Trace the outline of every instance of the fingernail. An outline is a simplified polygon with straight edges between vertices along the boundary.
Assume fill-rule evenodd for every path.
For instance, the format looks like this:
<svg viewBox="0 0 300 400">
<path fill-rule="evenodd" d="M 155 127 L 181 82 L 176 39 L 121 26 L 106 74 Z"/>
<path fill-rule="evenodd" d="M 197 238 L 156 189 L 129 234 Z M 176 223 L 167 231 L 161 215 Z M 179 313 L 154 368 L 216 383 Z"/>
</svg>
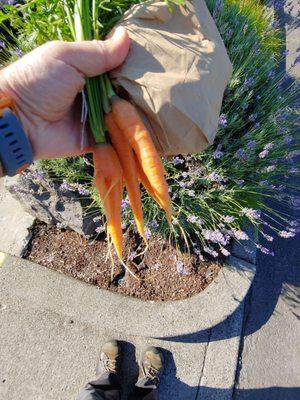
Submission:
<svg viewBox="0 0 300 400">
<path fill-rule="evenodd" d="M 123 35 L 124 37 L 124 34 L 126 31 L 124 27 L 120 26 L 117 27 L 113 30 L 111 38 L 115 40 L 119 40 Z"/>
</svg>

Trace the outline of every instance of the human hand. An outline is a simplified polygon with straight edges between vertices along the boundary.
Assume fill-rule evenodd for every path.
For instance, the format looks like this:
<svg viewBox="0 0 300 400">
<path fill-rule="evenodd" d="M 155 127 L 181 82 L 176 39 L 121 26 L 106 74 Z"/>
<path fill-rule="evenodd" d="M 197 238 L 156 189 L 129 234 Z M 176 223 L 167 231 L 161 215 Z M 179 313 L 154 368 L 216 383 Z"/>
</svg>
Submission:
<svg viewBox="0 0 300 400">
<path fill-rule="evenodd" d="M 80 102 L 76 101 L 77 96 L 82 90 L 85 84 L 85 77 L 91 77 L 99 75 L 116 67 L 123 62 L 129 50 L 130 40 L 125 28 L 117 28 L 107 40 L 103 41 L 69 42 L 57 41 L 49 42 L 39 47 L 4 69 L 0 72 L 0 89 L 5 93 L 10 95 L 15 104 L 18 115 L 33 147 L 34 159 L 44 159 L 73 156 L 91 151 L 91 142 L 89 134 L 85 135 L 83 148 L 81 147 L 82 138 L 81 109 Z"/>
</svg>

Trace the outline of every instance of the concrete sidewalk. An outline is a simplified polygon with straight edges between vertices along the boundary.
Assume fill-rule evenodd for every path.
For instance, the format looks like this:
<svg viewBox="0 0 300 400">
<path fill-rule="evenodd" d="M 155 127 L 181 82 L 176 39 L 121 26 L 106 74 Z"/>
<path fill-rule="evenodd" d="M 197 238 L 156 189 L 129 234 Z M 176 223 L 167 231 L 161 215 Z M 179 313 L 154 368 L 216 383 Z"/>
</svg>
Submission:
<svg viewBox="0 0 300 400">
<path fill-rule="evenodd" d="M 237 360 L 243 314 L 243 304 L 225 321 L 210 329 L 205 329 L 188 335 L 162 339 L 127 334 L 111 328 L 114 324 L 115 313 L 108 308 L 103 309 L 105 291 L 21 259 L 6 256 L 0 270 L 0 340 L 1 344 L 0 359 L 0 398 L 7 400 L 64 400 L 75 399 L 77 393 L 94 375 L 101 344 L 107 340 L 113 338 L 123 341 L 125 352 L 124 384 L 126 393 L 129 384 L 134 384 L 138 370 L 136 362 L 144 348 L 151 344 L 162 348 L 166 359 L 166 369 L 159 392 L 161 400 L 207 400 L 212 399 L 231 400 Z M 143 309 L 141 308 L 140 321 L 142 327 L 148 324 L 148 320 L 143 317 Z M 103 324 L 103 312 L 110 317 L 112 322 Z M 217 397 L 212 389 L 217 387 L 218 393 Z M 195 317 L 201 318 L 201 309 Z"/>
</svg>

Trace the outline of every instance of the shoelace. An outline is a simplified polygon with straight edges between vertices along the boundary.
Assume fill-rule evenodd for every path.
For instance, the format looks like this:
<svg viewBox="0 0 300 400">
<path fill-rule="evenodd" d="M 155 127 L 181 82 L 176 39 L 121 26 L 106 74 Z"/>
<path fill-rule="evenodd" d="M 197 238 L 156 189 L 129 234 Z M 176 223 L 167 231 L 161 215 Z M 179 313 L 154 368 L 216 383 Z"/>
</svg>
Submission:
<svg viewBox="0 0 300 400">
<path fill-rule="evenodd" d="M 159 378 L 158 373 L 159 375 L 159 369 L 154 368 L 156 367 L 150 366 L 148 370 L 148 368 L 146 369 L 143 365 L 143 372 L 145 377 L 152 381 L 159 382 Z"/>
<path fill-rule="evenodd" d="M 116 368 L 117 360 L 112 360 L 114 359 L 105 358 L 107 359 L 103 359 L 104 367 L 107 372 L 117 373 L 116 372 Z"/>
</svg>

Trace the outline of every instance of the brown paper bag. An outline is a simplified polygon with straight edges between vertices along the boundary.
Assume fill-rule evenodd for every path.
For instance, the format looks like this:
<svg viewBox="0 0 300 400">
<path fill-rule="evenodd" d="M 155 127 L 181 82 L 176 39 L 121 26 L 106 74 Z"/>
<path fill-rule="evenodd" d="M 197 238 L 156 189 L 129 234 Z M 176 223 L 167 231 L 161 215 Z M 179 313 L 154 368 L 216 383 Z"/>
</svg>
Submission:
<svg viewBox="0 0 300 400">
<path fill-rule="evenodd" d="M 125 89 L 139 110 L 159 152 L 164 155 L 189 154 L 199 152 L 205 149 L 215 138 L 224 90 L 231 76 L 232 68 L 226 49 L 215 24 L 208 10 L 204 0 L 195 0 L 184 7 L 174 6 L 172 13 L 164 2 L 151 0 L 132 7 L 124 16 L 120 24 L 126 27 L 132 40 L 132 44 L 128 57 L 122 66 L 112 72 L 111 76 L 116 87 Z"/>
</svg>

